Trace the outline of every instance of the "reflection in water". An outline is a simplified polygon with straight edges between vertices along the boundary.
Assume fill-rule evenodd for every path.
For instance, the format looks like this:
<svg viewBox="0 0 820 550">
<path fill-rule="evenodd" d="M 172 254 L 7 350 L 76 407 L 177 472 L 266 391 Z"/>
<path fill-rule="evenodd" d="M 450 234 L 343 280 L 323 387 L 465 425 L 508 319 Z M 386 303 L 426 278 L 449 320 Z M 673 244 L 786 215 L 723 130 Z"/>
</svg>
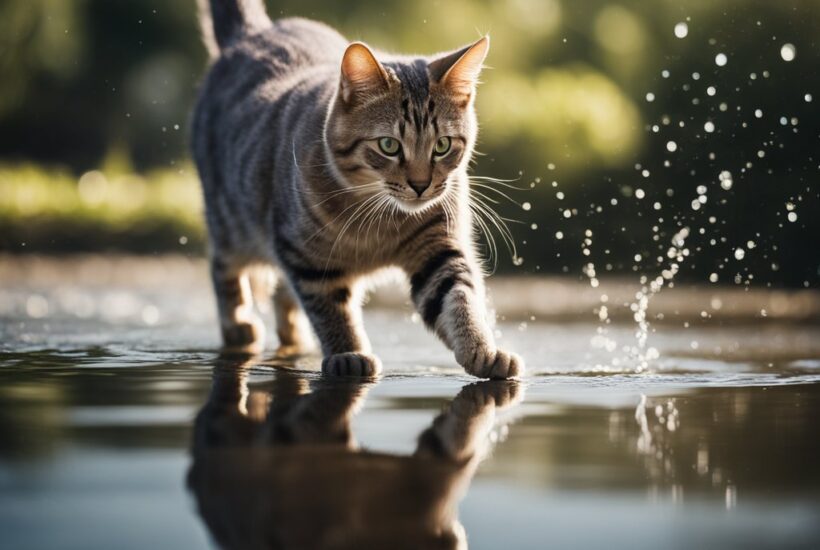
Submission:
<svg viewBox="0 0 820 550">
<path fill-rule="evenodd" d="M 608 437 L 615 455 L 634 455 L 635 463 L 640 466 L 640 477 L 631 481 L 634 487 L 645 486 L 652 502 L 666 495 L 674 502 L 682 502 L 687 493 L 697 499 L 721 503 L 730 510 L 753 499 L 770 498 L 774 493 L 810 495 L 815 500 L 820 490 L 820 443 L 816 436 L 815 422 L 820 412 L 820 385 L 810 384 L 727 388 L 702 388 L 683 392 L 676 396 L 660 395 L 648 397 L 642 393 L 634 410 L 634 421 L 622 409 L 609 412 Z M 620 459 L 614 455 L 604 460 L 608 464 L 618 463 Z M 624 482 L 623 473 L 619 481 Z"/>
<path fill-rule="evenodd" d="M 196 498 L 200 514 L 215 540 L 225 548 L 466 548 L 466 535 L 457 518 L 457 506 L 487 449 L 496 409 L 519 401 L 519 385 L 509 381 L 487 381 L 465 385 L 448 406 L 419 437 L 416 451 L 408 457 L 359 450 L 350 429 L 350 420 L 362 404 L 369 386 L 354 381 L 317 379 L 311 384 L 302 376 L 280 369 L 269 392 L 248 391 L 246 365 L 229 364 L 215 367 L 211 395 L 196 419 L 192 462 L 187 481 Z"/>
</svg>

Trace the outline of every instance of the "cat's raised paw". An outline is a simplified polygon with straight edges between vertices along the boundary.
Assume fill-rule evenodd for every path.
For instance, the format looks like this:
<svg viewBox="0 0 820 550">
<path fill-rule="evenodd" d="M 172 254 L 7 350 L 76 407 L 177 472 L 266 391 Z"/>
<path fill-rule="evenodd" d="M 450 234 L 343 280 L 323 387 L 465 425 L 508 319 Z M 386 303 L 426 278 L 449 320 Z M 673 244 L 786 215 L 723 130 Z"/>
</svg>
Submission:
<svg viewBox="0 0 820 550">
<path fill-rule="evenodd" d="M 347 353 L 336 354 L 325 357 L 322 362 L 322 370 L 323 374 L 335 376 L 351 376 L 374 377 L 381 373 L 382 368 L 381 361 L 375 355 L 357 352 L 349 352 Z"/>
<path fill-rule="evenodd" d="M 465 369 L 468 373 L 481 378 L 498 379 L 506 379 L 518 377 L 522 375 L 524 371 L 524 362 L 522 358 L 516 354 L 496 349 L 497 350 L 478 349 L 467 358 L 460 358 L 459 362 Z"/>
</svg>

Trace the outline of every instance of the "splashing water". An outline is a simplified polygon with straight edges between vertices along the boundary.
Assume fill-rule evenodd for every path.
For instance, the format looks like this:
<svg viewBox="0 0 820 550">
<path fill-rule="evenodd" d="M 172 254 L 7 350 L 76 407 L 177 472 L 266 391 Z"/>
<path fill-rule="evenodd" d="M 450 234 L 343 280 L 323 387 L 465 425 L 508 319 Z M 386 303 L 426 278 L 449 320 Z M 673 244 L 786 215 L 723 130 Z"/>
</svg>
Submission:
<svg viewBox="0 0 820 550">
<path fill-rule="evenodd" d="M 673 285 L 673 279 L 680 270 L 681 263 L 690 255 L 689 249 L 685 247 L 686 240 L 690 233 L 690 227 L 681 227 L 672 239 L 666 254 L 668 262 L 654 278 L 650 279 L 644 274 L 640 279 L 640 289 L 636 292 L 634 301 L 629 304 L 636 327 L 633 344 L 621 346 L 626 356 L 612 358 L 609 365 L 596 365 L 595 370 L 609 371 L 616 369 L 624 369 L 637 373 L 648 370 L 651 362 L 659 358 L 658 349 L 647 345 L 651 328 L 647 314 L 651 299 L 665 287 Z M 618 348 L 618 343 L 610 337 L 607 326 L 610 322 L 607 305 L 608 295 L 601 294 L 601 306 L 596 310 L 600 324 L 592 341 L 592 346 L 612 353 Z M 594 263 L 589 261 L 582 270 L 589 280 L 591 287 L 597 288 L 599 284 Z M 589 256 L 592 243 L 592 232 L 588 229 L 581 249 L 585 256 Z M 637 254 L 634 259 L 638 263 L 642 258 Z"/>
</svg>

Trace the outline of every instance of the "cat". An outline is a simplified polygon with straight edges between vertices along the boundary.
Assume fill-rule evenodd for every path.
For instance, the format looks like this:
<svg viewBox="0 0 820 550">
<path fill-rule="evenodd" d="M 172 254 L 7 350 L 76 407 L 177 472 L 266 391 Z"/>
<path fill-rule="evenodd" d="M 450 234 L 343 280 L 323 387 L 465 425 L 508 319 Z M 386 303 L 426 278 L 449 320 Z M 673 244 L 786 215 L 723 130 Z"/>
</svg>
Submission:
<svg viewBox="0 0 820 550">
<path fill-rule="evenodd" d="M 515 381 L 481 381 L 465 385 L 419 437 L 413 454 L 393 454 L 360 449 L 351 426 L 352 418 L 362 407 L 369 386 L 347 379 L 328 378 L 310 381 L 304 375 L 283 369 L 277 370 L 273 379 L 248 390 L 249 368 L 255 363 L 224 359 L 214 367 L 211 394 L 197 416 L 193 431 L 192 460 L 186 482 L 196 501 L 198 512 L 217 544 L 224 548 L 467 548 L 467 536 L 458 518 L 458 502 L 463 498 L 478 467 L 493 447 L 489 436 L 499 413 L 521 402 L 523 391 Z"/>
<path fill-rule="evenodd" d="M 274 266 L 281 281 L 274 294 L 274 309 L 281 352 L 299 353 L 307 341 L 301 314 L 305 312 L 323 350 L 322 372 L 330 375 L 375 376 L 381 372 L 381 361 L 373 354 L 361 320 L 362 280 L 385 267 L 399 267 L 409 275 L 412 300 L 425 324 L 453 351 L 457 362 L 472 376 L 507 379 L 523 373 L 522 358 L 497 348 L 487 317 L 483 277 L 474 239 L 467 172 L 477 134 L 474 100 L 477 80 L 489 46 L 488 36 L 458 50 L 429 58 L 388 55 L 374 51 L 360 41 L 351 43 L 327 25 L 301 18 L 269 19 L 262 0 L 211 0 L 209 8 L 200 1 L 203 31 L 212 59 L 195 107 L 191 124 L 193 156 L 202 182 L 210 247 L 210 264 L 225 347 L 258 353 L 264 344 L 264 327 L 253 311 L 248 269 L 257 264 Z"/>
</svg>

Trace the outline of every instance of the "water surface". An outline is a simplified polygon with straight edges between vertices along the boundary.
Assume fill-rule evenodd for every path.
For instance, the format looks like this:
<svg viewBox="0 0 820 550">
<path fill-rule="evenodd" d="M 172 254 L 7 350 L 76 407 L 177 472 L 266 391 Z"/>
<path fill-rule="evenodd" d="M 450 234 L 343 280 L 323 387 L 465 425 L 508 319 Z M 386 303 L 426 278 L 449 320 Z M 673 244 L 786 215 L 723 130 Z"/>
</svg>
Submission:
<svg viewBox="0 0 820 550">
<path fill-rule="evenodd" d="M 470 548 L 816 548 L 820 542 L 820 441 L 815 423 L 820 416 L 820 343 L 817 326 L 762 324 L 689 327 L 660 325 L 649 341 L 661 354 L 646 373 L 611 367 L 612 352 L 591 345 L 597 323 L 513 322 L 498 325 L 502 343 L 526 356 L 530 372 L 519 383 L 479 382 L 461 373 L 448 354 L 407 312 L 374 310 L 365 319 L 387 373 L 377 383 L 322 379 L 316 356 L 288 363 L 271 358 L 219 357 L 210 302 L 177 296 L 115 293 L 103 299 L 133 313 L 112 318 L 98 302 L 81 315 L 59 305 L 59 296 L 43 294 L 43 302 L 30 303 L 31 289 L 14 296 L 0 319 L 0 531 L 6 549 L 61 548 L 92 549 L 244 547 L 454 547 L 466 540 Z M 624 344 L 633 341 L 634 326 L 610 325 L 609 336 Z"/>
</svg>

